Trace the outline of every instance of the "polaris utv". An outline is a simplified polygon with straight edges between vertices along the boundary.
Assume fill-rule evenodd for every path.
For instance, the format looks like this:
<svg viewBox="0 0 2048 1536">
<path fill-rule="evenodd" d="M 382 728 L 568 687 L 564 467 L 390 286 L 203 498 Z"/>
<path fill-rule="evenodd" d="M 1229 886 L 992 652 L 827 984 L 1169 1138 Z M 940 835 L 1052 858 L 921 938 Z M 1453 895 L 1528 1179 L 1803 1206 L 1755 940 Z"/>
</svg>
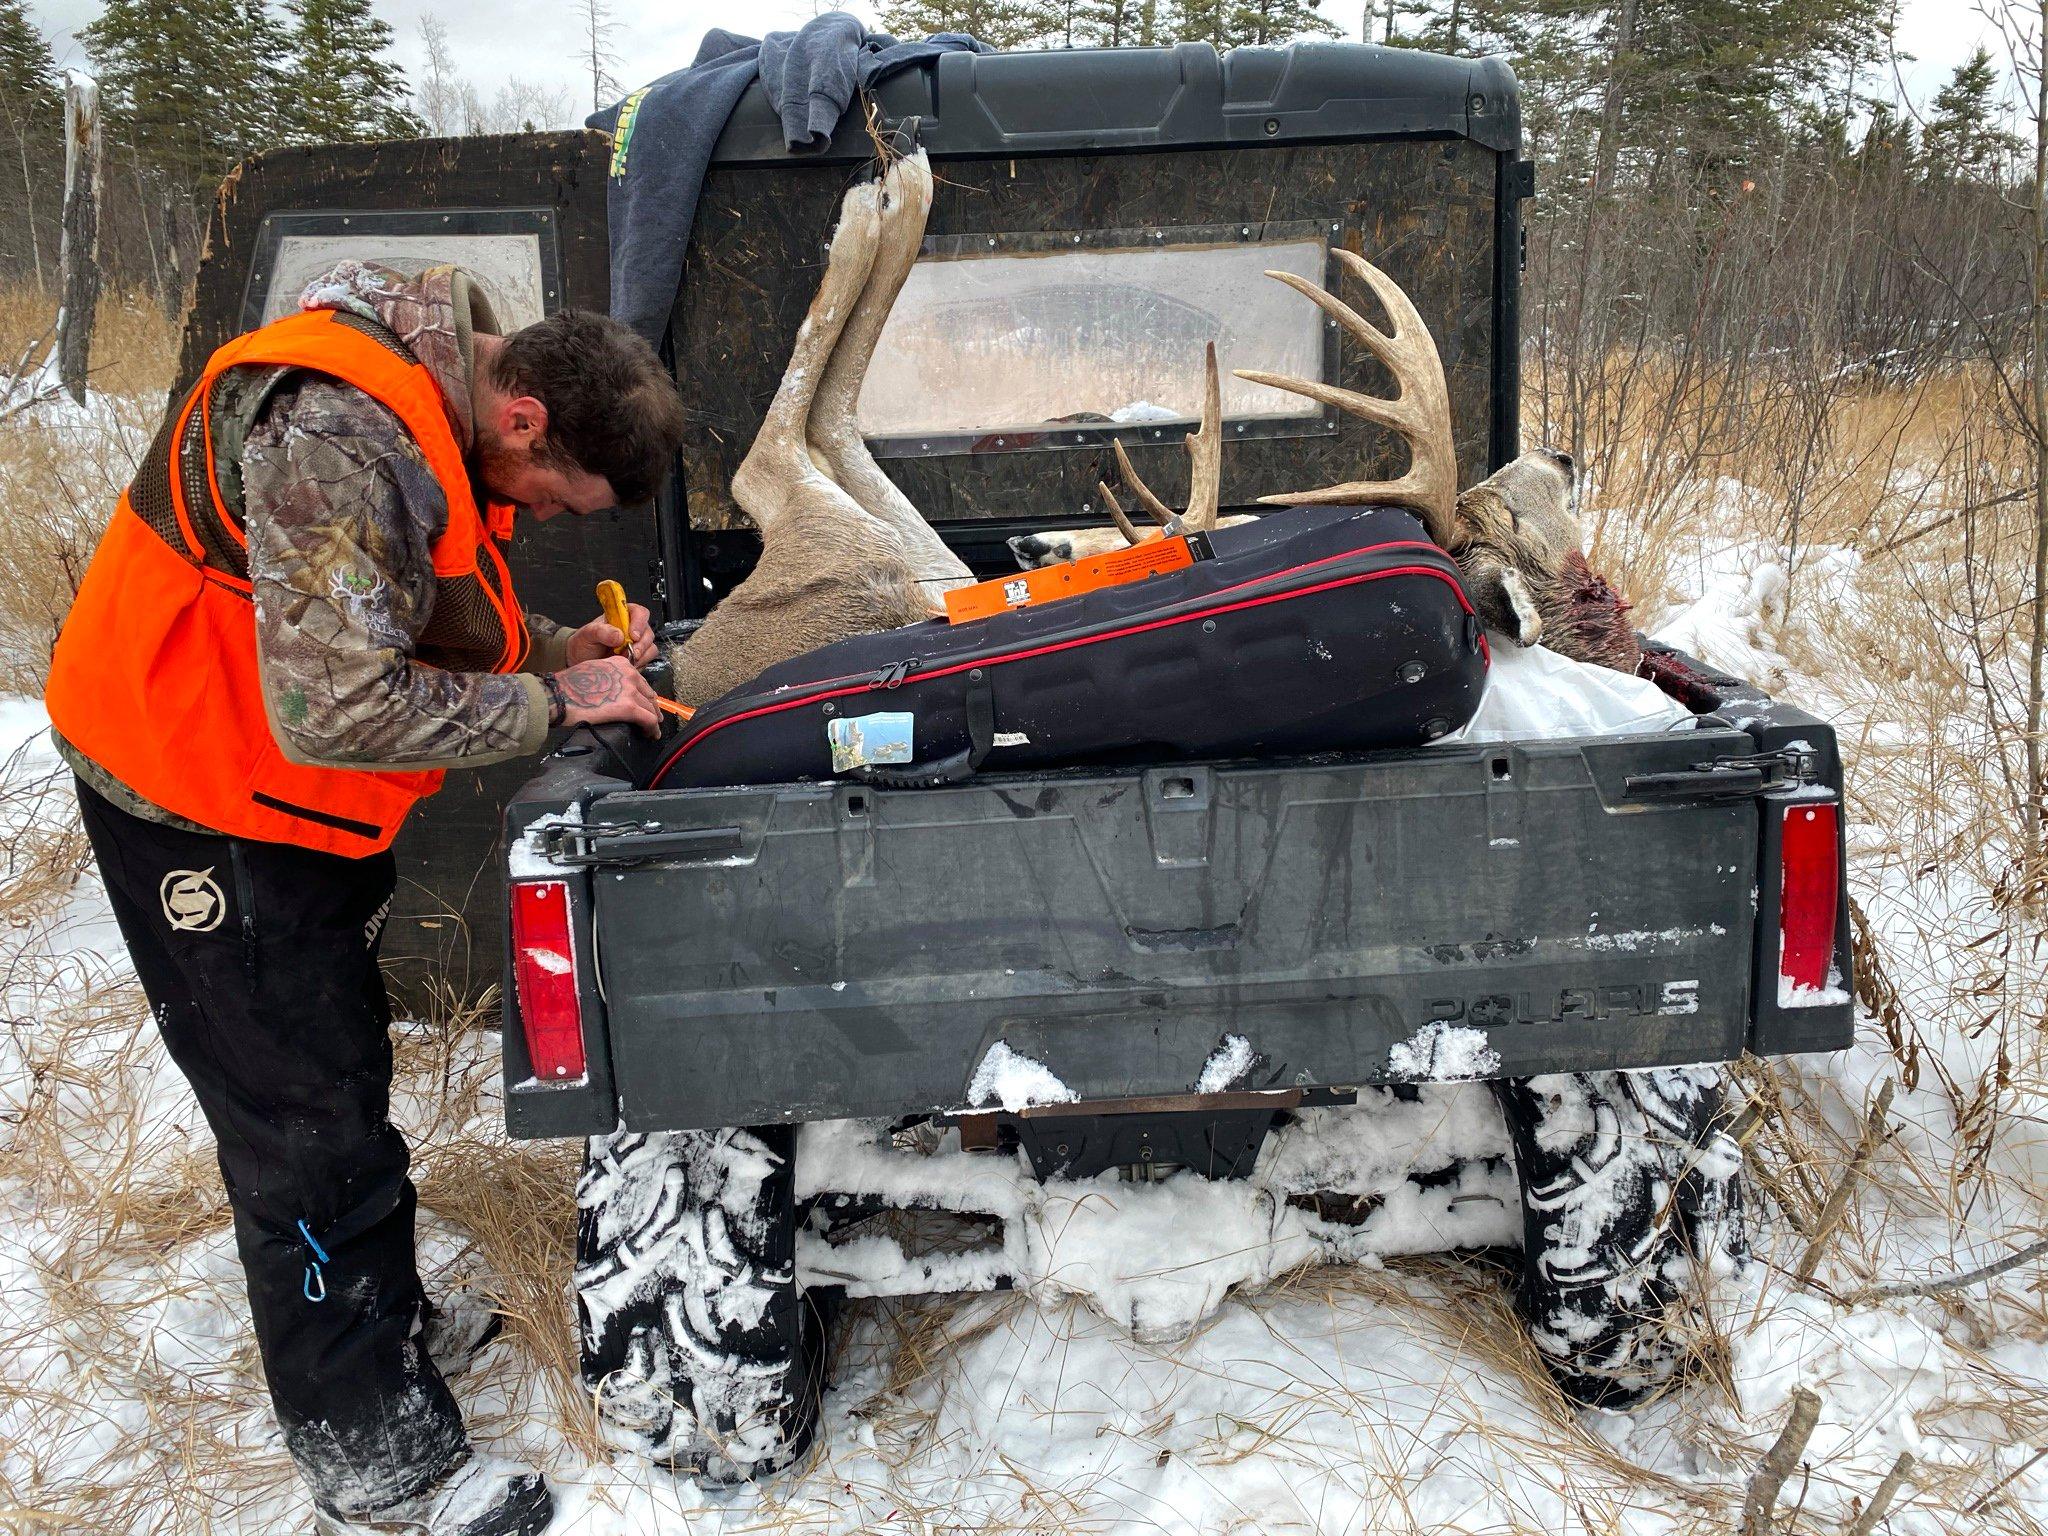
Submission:
<svg viewBox="0 0 2048 1536">
<path fill-rule="evenodd" d="M 1519 1298 L 1539 1350 L 1582 1400 L 1622 1403 L 1666 1378 L 1682 1351 L 1675 1315 L 1719 1256 L 1741 1253 L 1739 1151 L 1725 1134 L 1719 1063 L 1845 1046 L 1852 1030 L 1838 755 L 1826 723 L 1653 644 L 1689 728 L 1259 759 L 1085 762 L 906 789 L 840 776 L 761 786 L 647 787 L 659 747 L 614 730 L 573 732 L 541 766 L 453 781 L 400 838 L 402 904 L 386 940 L 401 982 L 474 989 L 504 963 L 504 1107 L 513 1137 L 592 1137 L 580 1194 L 578 1285 L 586 1372 L 617 1440 L 705 1476 L 747 1477 L 789 1462 L 814 1426 L 826 1300 L 1010 1287 L 1079 1292 L 1150 1337 L 1187 1329 L 1228 1289 L 1305 1261 L 1440 1248 L 1519 1249 Z M 1229 362 L 1380 392 L 1379 364 L 1260 274 L 1277 267 L 1335 287 L 1335 250 L 1365 253 L 1405 288 L 1439 342 L 1466 485 L 1518 452 L 1520 217 L 1534 184 L 1506 66 L 1353 44 L 950 55 L 878 88 L 879 122 L 914 129 L 940 180 L 926 245 L 860 404 L 873 454 L 978 575 L 1015 571 L 1008 539 L 1093 523 L 1113 441 L 1169 500 L 1187 476 L 1174 390 L 1203 341 L 1228 340 Z M 532 529 L 514 551 L 521 593 L 542 612 L 585 612 L 597 577 L 631 577 L 678 640 L 748 572 L 760 546 L 728 494 L 817 281 L 836 201 L 873 152 L 855 113 L 823 154 L 790 155 L 758 86 L 732 115 L 706 182 L 666 345 L 696 428 L 656 506 Z M 185 360 L 287 307 L 303 280 L 337 257 L 464 263 L 514 324 L 560 305 L 606 306 L 605 141 L 592 134 L 285 150 L 244 167 L 217 211 Z M 1297 401 L 1227 417 L 1223 510 L 1253 510 L 1259 496 L 1399 464 L 1399 449 L 1369 423 Z M 1116 1275 L 1061 1262 L 1062 1210 L 1169 1212 L 1175 1237 Z M 1116 373 L 1131 408 L 1062 410 L 1058 378 L 1024 377 L 1047 354 L 1071 377 Z M 944 360 L 971 342 L 989 362 L 973 388 Z"/>
</svg>

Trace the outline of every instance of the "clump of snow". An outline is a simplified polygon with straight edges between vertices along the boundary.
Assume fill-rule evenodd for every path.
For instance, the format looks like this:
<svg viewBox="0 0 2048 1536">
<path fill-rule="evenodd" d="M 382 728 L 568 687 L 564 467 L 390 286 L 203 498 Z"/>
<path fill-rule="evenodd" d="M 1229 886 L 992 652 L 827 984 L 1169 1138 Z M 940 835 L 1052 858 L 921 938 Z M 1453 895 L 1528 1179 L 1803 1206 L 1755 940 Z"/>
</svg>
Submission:
<svg viewBox="0 0 2048 1536">
<path fill-rule="evenodd" d="M 1844 1006 L 1851 1001 L 1849 994 L 1839 985 L 1832 984 L 1822 987 L 1807 986 L 1780 975 L 1778 990 L 1778 1005 L 1782 1008 L 1811 1008 Z"/>
<path fill-rule="evenodd" d="M 1006 1042 L 998 1040 L 990 1047 L 977 1067 L 968 1088 L 968 1103 L 977 1108 L 995 1101 L 1006 1111 L 1013 1112 L 1034 1106 L 1078 1101 L 1078 1094 L 1061 1081 L 1044 1063 L 1013 1050 Z"/>
<path fill-rule="evenodd" d="M 1410 1081 L 1454 1081 L 1484 1077 L 1498 1070 L 1501 1057 L 1491 1046 L 1486 1030 L 1439 1021 L 1423 1027 L 1408 1039 L 1389 1048 L 1389 1072 L 1397 1078 Z"/>
<path fill-rule="evenodd" d="M 1193 1088 L 1193 1092 L 1207 1094 L 1224 1092 L 1240 1085 L 1252 1070 L 1256 1059 L 1256 1054 L 1249 1040 L 1240 1034 L 1227 1034 L 1207 1060 Z"/>
<path fill-rule="evenodd" d="M 565 868 L 557 863 L 546 852 L 544 840 L 548 830 L 555 827 L 580 825 L 584 819 L 581 803 L 572 803 L 565 811 L 541 816 L 528 825 L 519 838 L 507 847 L 507 876 L 512 880 L 560 878 Z"/>
</svg>

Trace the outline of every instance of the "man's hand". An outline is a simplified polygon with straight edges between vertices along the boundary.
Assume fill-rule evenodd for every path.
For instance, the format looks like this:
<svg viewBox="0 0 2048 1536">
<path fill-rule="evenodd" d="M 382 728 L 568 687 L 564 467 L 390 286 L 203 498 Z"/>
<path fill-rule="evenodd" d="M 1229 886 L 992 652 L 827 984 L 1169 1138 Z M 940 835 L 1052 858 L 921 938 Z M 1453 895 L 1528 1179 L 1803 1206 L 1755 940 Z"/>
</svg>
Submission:
<svg viewBox="0 0 2048 1536">
<path fill-rule="evenodd" d="M 583 661 L 547 676 L 544 681 L 550 699 L 550 727 L 622 722 L 632 724 L 651 736 L 659 736 L 659 717 L 654 690 L 627 656 L 605 656 Z M 645 609 L 637 611 L 636 618 L 644 622 Z M 606 632 L 616 634 L 607 624 Z M 587 626 L 580 636 L 595 626 Z"/>
<path fill-rule="evenodd" d="M 600 616 L 573 632 L 567 644 L 567 655 L 572 666 L 613 655 L 618 647 L 627 644 L 629 638 Z M 645 665 L 655 659 L 656 650 L 649 611 L 644 605 L 632 604 L 628 607 L 631 636 L 631 649 L 623 655 L 636 667 Z"/>
</svg>

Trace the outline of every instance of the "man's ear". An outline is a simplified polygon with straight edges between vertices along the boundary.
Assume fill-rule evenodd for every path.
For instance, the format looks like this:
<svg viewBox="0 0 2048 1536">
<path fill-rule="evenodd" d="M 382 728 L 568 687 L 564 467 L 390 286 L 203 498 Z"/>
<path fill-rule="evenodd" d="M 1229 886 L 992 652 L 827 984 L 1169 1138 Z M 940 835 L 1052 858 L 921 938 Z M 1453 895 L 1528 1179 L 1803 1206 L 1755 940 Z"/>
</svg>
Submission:
<svg viewBox="0 0 2048 1536">
<path fill-rule="evenodd" d="M 501 399 L 495 412 L 497 433 L 502 440 L 529 448 L 544 440 L 547 432 L 548 414 L 545 404 L 537 398 L 529 395 Z"/>
</svg>

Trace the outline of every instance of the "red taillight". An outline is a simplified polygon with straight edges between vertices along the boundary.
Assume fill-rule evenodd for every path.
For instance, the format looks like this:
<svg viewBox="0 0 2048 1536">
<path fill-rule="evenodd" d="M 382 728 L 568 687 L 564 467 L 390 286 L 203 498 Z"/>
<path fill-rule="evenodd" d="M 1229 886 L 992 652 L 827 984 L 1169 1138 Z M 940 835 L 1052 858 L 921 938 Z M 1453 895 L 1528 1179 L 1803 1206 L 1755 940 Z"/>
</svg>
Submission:
<svg viewBox="0 0 2048 1536">
<path fill-rule="evenodd" d="M 1840 850 L 1839 809 L 1836 804 L 1794 802 L 1783 810 L 1781 849 L 1782 870 L 1780 988 L 1780 1004 L 1795 1005 L 1833 999 L 1831 990 L 1840 894 Z"/>
<path fill-rule="evenodd" d="M 534 1078 L 543 1083 L 583 1078 L 586 1071 L 568 888 L 564 881 L 517 881 L 511 885 L 511 929 L 517 999 Z"/>
</svg>

